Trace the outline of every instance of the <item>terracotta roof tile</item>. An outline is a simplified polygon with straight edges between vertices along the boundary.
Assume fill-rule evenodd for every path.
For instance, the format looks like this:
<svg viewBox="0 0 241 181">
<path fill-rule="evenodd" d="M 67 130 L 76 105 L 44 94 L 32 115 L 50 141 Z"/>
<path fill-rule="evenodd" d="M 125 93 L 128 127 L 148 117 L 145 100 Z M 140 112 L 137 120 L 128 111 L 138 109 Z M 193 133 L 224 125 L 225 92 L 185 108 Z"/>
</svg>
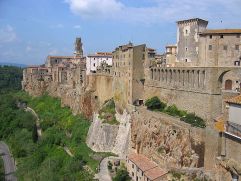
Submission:
<svg viewBox="0 0 241 181">
<path fill-rule="evenodd" d="M 158 167 L 156 167 L 154 168 L 149 170 L 144 173 L 150 180 L 154 180 L 162 176 L 163 176 L 168 173 L 167 171 L 163 170 Z"/>
<path fill-rule="evenodd" d="M 199 33 L 202 34 L 241 34 L 241 29 L 209 29 L 205 30 L 206 31 Z"/>
<path fill-rule="evenodd" d="M 226 101 L 227 103 L 240 104 L 241 106 L 241 95 L 234 97 Z"/>
<path fill-rule="evenodd" d="M 155 163 L 151 162 L 148 158 L 143 155 L 139 154 L 134 154 L 136 153 L 129 155 L 129 160 L 130 160 L 134 163 L 144 172 L 147 170 L 148 170 L 157 166 Z"/>
</svg>

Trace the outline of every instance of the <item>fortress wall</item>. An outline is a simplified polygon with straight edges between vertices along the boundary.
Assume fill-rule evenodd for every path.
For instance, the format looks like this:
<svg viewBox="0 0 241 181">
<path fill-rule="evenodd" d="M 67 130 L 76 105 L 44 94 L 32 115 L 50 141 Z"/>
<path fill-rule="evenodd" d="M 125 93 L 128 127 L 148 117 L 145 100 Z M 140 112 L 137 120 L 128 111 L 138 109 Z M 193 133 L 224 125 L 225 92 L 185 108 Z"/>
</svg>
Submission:
<svg viewBox="0 0 241 181">
<path fill-rule="evenodd" d="M 168 89 L 164 87 L 158 87 L 154 85 L 150 84 L 146 84 L 144 90 L 145 91 L 144 98 L 145 100 L 154 96 L 158 96 L 161 100 L 165 102 L 169 105 L 175 104 L 178 108 L 184 110 L 188 110 L 188 112 L 194 112 L 198 115 L 204 119 L 209 120 L 211 120 L 211 118 L 216 117 L 221 113 L 222 106 L 220 100 L 221 102 L 221 96 L 219 95 L 213 95 L 196 92 L 182 90 Z"/>
<path fill-rule="evenodd" d="M 149 70 L 149 74 L 145 83 L 144 94 L 144 100 L 145 100 L 154 96 L 158 96 L 161 100 L 165 102 L 169 105 L 175 104 L 178 108 L 184 110 L 188 110 L 188 112 L 195 112 L 199 116 L 206 120 L 211 120 L 216 117 L 220 115 L 222 111 L 222 100 L 221 91 L 218 86 L 219 86 L 216 73 L 217 69 L 207 68 L 199 68 L 193 67 L 191 68 L 154 68 Z"/>
<path fill-rule="evenodd" d="M 111 75 L 107 74 L 94 74 L 96 75 L 89 76 L 89 81 L 91 78 L 91 82 L 89 82 L 89 85 L 92 84 L 91 86 L 92 86 L 91 88 L 94 92 L 93 96 L 94 94 L 95 99 L 97 99 L 99 104 L 102 105 L 105 101 L 110 99 L 113 98 L 113 91 L 112 87 L 113 81 L 113 77 Z"/>
</svg>

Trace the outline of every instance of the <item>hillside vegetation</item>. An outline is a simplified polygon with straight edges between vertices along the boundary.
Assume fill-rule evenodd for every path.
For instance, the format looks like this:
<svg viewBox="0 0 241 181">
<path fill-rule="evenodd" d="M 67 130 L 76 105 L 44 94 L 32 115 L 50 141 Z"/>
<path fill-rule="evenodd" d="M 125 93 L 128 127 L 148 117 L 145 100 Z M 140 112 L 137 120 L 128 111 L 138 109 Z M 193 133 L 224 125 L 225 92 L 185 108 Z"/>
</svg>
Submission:
<svg viewBox="0 0 241 181">
<path fill-rule="evenodd" d="M 35 98 L 29 96 L 27 93 L 20 91 L 20 80 L 13 84 L 12 76 L 6 74 L 5 77 L 10 77 L 5 85 L 1 87 L 0 102 L 0 140 L 4 140 L 8 144 L 13 155 L 17 163 L 17 174 L 18 180 L 52 181 L 93 180 L 93 175 L 100 161 L 103 157 L 109 155 L 106 153 L 96 153 L 89 149 L 85 143 L 86 137 L 90 124 L 90 122 L 80 115 L 74 116 L 68 108 L 61 108 L 60 100 L 51 97 L 47 95 Z M 35 118 L 32 114 L 21 109 L 17 105 L 24 102 L 36 111 L 40 119 L 40 125 L 43 131 L 41 138 L 36 138 L 36 133 Z M 14 68 L 8 67 L 9 71 L 3 70 L 10 75 Z M 66 147 L 70 151 L 73 156 L 69 155 L 66 151 Z M 13 77 L 21 77 L 20 72 Z M 1 69 L 6 69 L 6 67 L 0 67 L 0 71 L 3 72 Z"/>
<path fill-rule="evenodd" d="M 18 67 L 6 66 L 0 66 L 0 90 L 1 92 L 5 92 L 15 90 L 21 90 L 21 86 L 22 74 L 23 69 Z"/>
</svg>

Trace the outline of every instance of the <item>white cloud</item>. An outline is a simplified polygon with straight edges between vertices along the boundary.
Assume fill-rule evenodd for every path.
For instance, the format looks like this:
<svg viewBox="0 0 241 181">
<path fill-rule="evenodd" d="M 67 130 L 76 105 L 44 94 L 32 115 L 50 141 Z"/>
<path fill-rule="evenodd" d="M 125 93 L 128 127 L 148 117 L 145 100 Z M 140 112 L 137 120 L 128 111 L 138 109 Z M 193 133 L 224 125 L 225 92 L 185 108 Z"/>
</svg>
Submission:
<svg viewBox="0 0 241 181">
<path fill-rule="evenodd" d="M 65 26 L 63 24 L 59 23 L 59 24 L 52 25 L 49 27 L 53 29 L 58 28 L 63 28 Z"/>
<path fill-rule="evenodd" d="M 49 55 L 55 55 L 59 54 L 59 51 L 56 49 L 52 49 L 49 51 Z"/>
<path fill-rule="evenodd" d="M 152 6 L 141 7 L 141 1 L 142 0 L 135 2 L 139 4 L 139 7 L 134 7 L 128 6 L 119 0 L 65 0 L 69 5 L 72 12 L 79 15 L 84 18 L 91 18 L 119 20 L 130 22 L 145 23 L 159 23 L 163 21 L 171 21 L 171 22 L 182 19 L 198 17 L 210 20 L 212 19 L 214 22 L 218 22 L 220 19 L 224 21 L 232 21 L 237 23 L 240 22 L 241 12 L 239 9 L 241 6 L 241 0 L 203 0 L 199 1 L 191 0 L 174 0 L 170 1 L 164 0 L 150 0 L 147 2 L 152 2 Z"/>
<path fill-rule="evenodd" d="M 95 15 L 104 16 L 114 14 L 119 11 L 123 8 L 123 4 L 115 0 L 66 0 L 66 1 L 70 6 L 70 8 L 73 12 L 82 16 L 88 17 L 97 16 Z"/>
<path fill-rule="evenodd" d="M 73 28 L 77 29 L 81 29 L 81 26 L 79 25 L 74 25 Z"/>
<path fill-rule="evenodd" d="M 9 43 L 15 41 L 17 38 L 17 36 L 12 26 L 8 25 L 6 25 L 6 26 L 0 29 L 0 43 Z"/>
</svg>

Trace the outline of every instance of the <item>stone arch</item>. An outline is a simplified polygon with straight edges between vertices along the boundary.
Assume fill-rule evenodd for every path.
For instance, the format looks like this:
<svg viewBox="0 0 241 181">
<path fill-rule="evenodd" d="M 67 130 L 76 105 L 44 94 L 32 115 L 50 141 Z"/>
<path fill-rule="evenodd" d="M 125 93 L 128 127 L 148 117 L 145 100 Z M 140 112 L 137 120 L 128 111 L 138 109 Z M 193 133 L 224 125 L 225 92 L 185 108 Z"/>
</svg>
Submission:
<svg viewBox="0 0 241 181">
<path fill-rule="evenodd" d="M 227 71 L 223 71 L 219 76 L 218 81 L 218 87 L 217 88 L 221 90 L 219 91 L 221 91 L 223 80 L 224 75 L 231 70 L 225 70 Z"/>
<path fill-rule="evenodd" d="M 225 81 L 225 90 L 232 90 L 232 80 L 229 79 Z"/>
</svg>

